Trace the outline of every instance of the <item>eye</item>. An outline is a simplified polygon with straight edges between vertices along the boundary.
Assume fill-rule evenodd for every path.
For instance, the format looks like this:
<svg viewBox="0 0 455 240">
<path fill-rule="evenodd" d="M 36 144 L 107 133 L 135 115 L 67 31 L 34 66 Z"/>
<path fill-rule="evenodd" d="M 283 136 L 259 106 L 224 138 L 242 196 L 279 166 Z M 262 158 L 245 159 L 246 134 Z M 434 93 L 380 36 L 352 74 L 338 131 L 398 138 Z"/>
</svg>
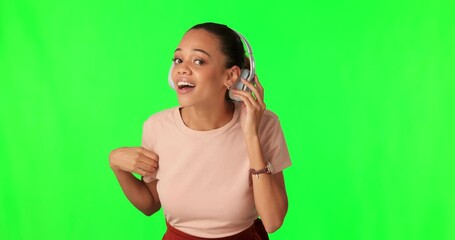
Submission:
<svg viewBox="0 0 455 240">
<path fill-rule="evenodd" d="M 179 64 L 183 62 L 182 61 L 180 58 L 173 58 L 172 60 L 175 64 Z"/>
<path fill-rule="evenodd" d="M 205 62 L 203 60 L 197 59 L 193 61 L 195 62 L 194 63 L 198 65 L 203 65 Z"/>
</svg>

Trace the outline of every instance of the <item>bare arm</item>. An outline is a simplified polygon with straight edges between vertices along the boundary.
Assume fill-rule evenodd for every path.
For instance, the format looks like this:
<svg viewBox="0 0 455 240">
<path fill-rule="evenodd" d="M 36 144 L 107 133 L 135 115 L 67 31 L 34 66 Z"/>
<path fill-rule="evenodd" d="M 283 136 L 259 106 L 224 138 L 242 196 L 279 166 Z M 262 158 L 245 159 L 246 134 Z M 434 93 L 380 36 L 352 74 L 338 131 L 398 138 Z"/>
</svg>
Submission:
<svg viewBox="0 0 455 240">
<path fill-rule="evenodd" d="M 272 175 L 264 174 L 260 174 L 259 178 L 252 174 L 253 189 L 254 199 L 256 208 L 263 222 L 267 232 L 273 232 L 280 228 L 284 220 L 288 207 L 288 201 L 285 186 L 283 173 L 281 172 Z M 263 159 L 260 143 L 258 137 L 252 137 L 246 139 L 251 168 L 258 170 L 264 168 L 266 165 Z"/>
<path fill-rule="evenodd" d="M 124 193 L 130 202 L 140 211 L 149 216 L 158 211 L 161 207 L 156 188 L 157 181 L 156 180 L 150 183 L 146 183 L 141 180 L 136 178 L 133 173 L 137 173 L 143 176 L 150 176 L 154 174 L 158 166 L 157 161 L 158 157 L 155 153 L 140 147 L 134 148 L 119 148 L 112 151 L 109 157 L 110 165 Z"/>
<path fill-rule="evenodd" d="M 254 200 L 256 208 L 263 222 L 265 228 L 267 232 L 273 232 L 280 228 L 284 220 L 288 207 L 288 201 L 284 181 L 284 177 L 282 172 L 273 175 L 261 174 L 259 178 L 252 175 Z M 264 90 L 256 75 L 255 80 L 256 86 L 242 78 L 242 82 L 254 93 L 254 96 L 248 92 L 233 89 L 233 93 L 243 101 L 240 119 L 240 123 L 243 130 L 251 168 L 257 170 L 264 168 L 266 165 L 262 153 L 258 131 L 259 124 L 266 106 L 263 100 L 264 94 Z"/>
</svg>

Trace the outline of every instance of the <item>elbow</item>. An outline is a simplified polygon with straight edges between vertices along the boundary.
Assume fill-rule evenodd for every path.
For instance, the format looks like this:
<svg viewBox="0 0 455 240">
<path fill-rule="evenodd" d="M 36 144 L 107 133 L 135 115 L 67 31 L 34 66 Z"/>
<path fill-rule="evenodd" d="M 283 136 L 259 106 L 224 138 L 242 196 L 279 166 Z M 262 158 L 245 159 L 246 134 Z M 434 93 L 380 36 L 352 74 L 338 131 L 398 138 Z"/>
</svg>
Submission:
<svg viewBox="0 0 455 240">
<path fill-rule="evenodd" d="M 264 227 L 267 233 L 272 233 L 276 231 L 282 226 L 283 222 L 283 220 L 278 220 L 278 219 L 272 222 L 268 222 L 264 223 Z"/>
<path fill-rule="evenodd" d="M 140 209 L 139 209 L 144 215 L 149 216 L 153 215 L 155 213 L 160 210 L 161 206 L 162 205 L 157 205 L 159 206 L 154 206 L 146 208 Z"/>
<path fill-rule="evenodd" d="M 153 215 L 153 213 L 149 211 L 142 211 L 142 212 L 145 216 L 149 216 Z"/>
<path fill-rule="evenodd" d="M 287 211 L 287 206 L 286 209 L 281 212 L 282 213 L 277 213 L 277 214 L 262 218 L 263 224 L 265 229 L 267 233 L 271 233 L 275 232 L 283 225 L 284 221 Z"/>
<path fill-rule="evenodd" d="M 141 212 L 146 216 L 150 216 L 154 214 L 156 212 L 154 211 L 150 208 L 151 209 L 140 209 Z"/>
</svg>

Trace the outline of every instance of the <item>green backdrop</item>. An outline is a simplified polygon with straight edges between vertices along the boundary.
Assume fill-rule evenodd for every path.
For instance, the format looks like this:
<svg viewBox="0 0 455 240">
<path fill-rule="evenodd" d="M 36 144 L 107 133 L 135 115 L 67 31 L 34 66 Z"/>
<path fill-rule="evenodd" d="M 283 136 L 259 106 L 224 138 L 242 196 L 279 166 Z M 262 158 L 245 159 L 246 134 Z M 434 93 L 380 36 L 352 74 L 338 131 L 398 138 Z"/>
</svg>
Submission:
<svg viewBox="0 0 455 240">
<path fill-rule="evenodd" d="M 143 121 L 152 113 L 177 105 L 175 93 L 167 85 L 167 76 L 173 52 L 185 30 L 197 23 L 211 21 L 224 23 L 241 32 L 250 40 L 255 54 L 258 74 L 265 88 L 267 107 L 279 114 L 294 165 L 285 171 L 289 202 L 289 211 L 284 224 L 270 239 L 352 240 L 455 239 L 455 130 L 454 112 L 455 106 L 455 2 L 447 1 L 288 1 L 164 1 L 126 0 L 100 1 L 0 0 L 0 239 L 160 239 L 165 229 L 162 211 L 150 217 L 144 216 L 126 200 L 108 164 L 108 154 L 113 148 L 139 145 Z"/>
</svg>

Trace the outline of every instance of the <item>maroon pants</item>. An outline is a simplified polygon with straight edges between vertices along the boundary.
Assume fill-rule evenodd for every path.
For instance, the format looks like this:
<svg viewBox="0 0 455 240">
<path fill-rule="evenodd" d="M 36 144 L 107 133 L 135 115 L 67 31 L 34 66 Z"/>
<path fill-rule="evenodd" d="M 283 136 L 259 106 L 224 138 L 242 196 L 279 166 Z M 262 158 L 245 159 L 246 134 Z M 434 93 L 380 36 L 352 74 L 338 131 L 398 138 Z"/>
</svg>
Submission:
<svg viewBox="0 0 455 240">
<path fill-rule="evenodd" d="M 269 239 L 266 231 L 260 219 L 257 219 L 252 226 L 245 230 L 235 235 L 221 238 L 211 238 L 209 239 L 224 240 L 267 240 Z M 168 223 L 166 221 L 167 230 L 162 240 L 207 240 L 210 238 L 203 238 L 192 236 L 181 231 L 173 227 Z"/>
</svg>

